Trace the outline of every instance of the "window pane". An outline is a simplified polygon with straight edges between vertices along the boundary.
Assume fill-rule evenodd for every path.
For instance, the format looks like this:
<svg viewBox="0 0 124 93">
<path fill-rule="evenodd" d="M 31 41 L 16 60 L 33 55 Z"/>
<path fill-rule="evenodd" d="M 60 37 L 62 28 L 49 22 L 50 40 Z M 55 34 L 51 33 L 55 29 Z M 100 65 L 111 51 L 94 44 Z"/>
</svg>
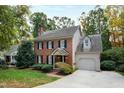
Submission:
<svg viewBox="0 0 124 93">
<path fill-rule="evenodd" d="M 61 40 L 60 43 L 60 48 L 65 48 L 65 40 Z"/>
<path fill-rule="evenodd" d="M 88 43 L 88 40 L 85 40 L 85 43 Z"/>
<path fill-rule="evenodd" d="M 41 56 L 38 56 L 38 63 L 41 63 Z"/>
<path fill-rule="evenodd" d="M 48 49 L 51 49 L 52 47 L 52 41 L 48 41 Z"/>
<path fill-rule="evenodd" d="M 42 42 L 39 42 L 39 49 L 42 49 Z"/>
<path fill-rule="evenodd" d="M 48 56 L 48 64 L 52 64 L 52 56 Z"/>
</svg>

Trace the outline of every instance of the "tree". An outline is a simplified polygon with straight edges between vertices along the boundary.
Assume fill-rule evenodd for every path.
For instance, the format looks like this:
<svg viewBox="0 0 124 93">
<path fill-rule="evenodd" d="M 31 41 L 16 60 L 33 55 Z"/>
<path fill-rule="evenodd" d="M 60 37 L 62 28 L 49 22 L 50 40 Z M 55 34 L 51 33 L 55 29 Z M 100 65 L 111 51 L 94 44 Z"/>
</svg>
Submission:
<svg viewBox="0 0 124 93">
<path fill-rule="evenodd" d="M 29 6 L 23 5 L 16 5 L 18 6 L 13 6 L 13 11 L 14 9 L 13 13 L 15 14 L 16 20 L 16 26 L 18 31 L 17 40 L 20 41 L 27 38 L 28 37 L 30 37 L 30 28 L 28 24 L 28 20 L 30 15 L 30 11 Z"/>
<path fill-rule="evenodd" d="M 106 22 L 108 22 L 107 18 L 104 13 L 104 9 L 100 8 L 100 6 L 96 6 L 95 9 L 91 10 L 87 16 L 84 12 L 81 14 L 80 21 L 82 27 L 84 32 L 85 32 L 86 35 L 101 34 L 102 38 L 103 46 L 103 50 L 105 50 L 111 48 L 111 45 L 109 40 L 109 36 L 108 23 Z"/>
<path fill-rule="evenodd" d="M 1 5 L 0 8 L 0 51 L 5 49 L 9 47 L 13 42 L 13 41 L 16 37 L 17 32 L 17 28 L 15 27 L 16 23 L 16 19 L 13 13 L 13 8 L 10 6 L 5 5 Z"/>
<path fill-rule="evenodd" d="M 3 49 L 9 48 L 10 45 L 20 42 L 23 38 L 25 39 L 30 36 L 29 31 L 30 33 L 29 27 L 27 21 L 27 20 L 29 13 L 29 7 L 24 5 L 18 6 L 13 6 L 1 5 L 0 8 L 0 14 L 1 12 L 0 17 L 0 50 L 5 50 Z"/>
<path fill-rule="evenodd" d="M 124 6 L 118 5 L 114 6 L 116 5 L 110 5 L 108 6 L 107 6 L 105 10 L 106 10 L 106 15 L 108 18 L 109 28 L 110 34 L 111 32 L 110 38 L 111 36 L 111 42 L 113 47 L 122 47 L 124 44 L 124 39 L 123 41 L 124 35 L 124 13 L 123 15 L 124 11 L 124 9 L 123 11 Z"/>
<path fill-rule="evenodd" d="M 33 65 L 34 61 L 34 53 L 32 47 L 32 42 L 30 41 L 23 41 L 21 45 L 19 46 L 16 58 L 15 58 L 17 62 L 16 65 L 17 67 L 22 68 L 26 68 L 32 65 Z"/>
<path fill-rule="evenodd" d="M 35 12 L 37 13 L 33 13 L 30 18 L 31 22 L 33 25 L 33 36 L 36 37 L 38 36 L 38 31 L 41 26 L 45 29 L 47 28 L 47 18 L 46 14 L 42 13 L 43 12 L 39 13 L 41 12 Z"/>
<path fill-rule="evenodd" d="M 50 30 L 55 30 L 56 28 L 55 21 L 49 18 L 47 20 L 47 28 L 45 29 Z"/>
<path fill-rule="evenodd" d="M 54 16 L 53 19 L 55 21 L 56 29 L 58 29 L 70 27 L 75 25 L 74 19 L 73 21 L 71 18 L 66 17 L 62 17 Z"/>
</svg>

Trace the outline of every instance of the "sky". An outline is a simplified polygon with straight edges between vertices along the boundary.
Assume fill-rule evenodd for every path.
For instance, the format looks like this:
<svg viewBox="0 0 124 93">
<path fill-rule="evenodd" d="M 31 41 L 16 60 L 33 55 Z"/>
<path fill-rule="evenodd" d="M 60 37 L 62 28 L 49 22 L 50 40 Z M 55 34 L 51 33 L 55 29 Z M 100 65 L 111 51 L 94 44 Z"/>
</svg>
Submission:
<svg viewBox="0 0 124 93">
<path fill-rule="evenodd" d="M 86 12 L 87 14 L 90 10 L 94 9 L 95 5 L 39 5 L 37 6 L 31 6 L 31 9 L 32 13 L 37 12 L 42 12 L 46 14 L 48 18 L 52 18 L 54 16 L 62 16 L 60 17 L 64 16 L 68 17 L 75 21 L 75 24 L 78 25 L 79 24 L 79 20 L 78 22 L 80 16 L 82 12 Z"/>
</svg>

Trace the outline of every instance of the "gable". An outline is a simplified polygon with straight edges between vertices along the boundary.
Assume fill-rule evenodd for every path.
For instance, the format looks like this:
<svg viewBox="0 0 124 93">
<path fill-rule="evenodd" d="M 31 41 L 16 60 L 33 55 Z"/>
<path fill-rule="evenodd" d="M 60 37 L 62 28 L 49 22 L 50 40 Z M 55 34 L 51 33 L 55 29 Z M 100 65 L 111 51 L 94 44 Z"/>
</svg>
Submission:
<svg viewBox="0 0 124 93">
<path fill-rule="evenodd" d="M 69 53 L 63 49 L 62 48 L 58 48 L 54 50 L 51 55 L 68 55 Z"/>
<path fill-rule="evenodd" d="M 88 37 L 84 37 L 81 39 L 77 49 L 77 52 L 84 52 L 83 47 L 84 42 L 85 43 L 84 41 L 87 40 L 87 39 L 90 40 L 91 44 L 91 48 L 89 52 L 101 52 L 102 50 L 102 46 L 101 35 L 97 34 L 98 35 L 89 35 Z M 90 39 L 88 39 L 88 38 L 89 38 Z"/>
</svg>

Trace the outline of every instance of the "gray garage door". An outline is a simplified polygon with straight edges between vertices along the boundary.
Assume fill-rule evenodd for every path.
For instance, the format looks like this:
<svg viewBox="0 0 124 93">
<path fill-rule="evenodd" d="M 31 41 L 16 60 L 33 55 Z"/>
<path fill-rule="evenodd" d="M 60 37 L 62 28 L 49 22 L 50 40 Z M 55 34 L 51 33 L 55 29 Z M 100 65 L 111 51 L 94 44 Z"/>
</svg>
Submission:
<svg viewBox="0 0 124 93">
<path fill-rule="evenodd" d="M 83 59 L 85 58 L 82 59 L 81 57 L 77 63 L 77 68 L 81 70 L 96 70 L 95 61 L 92 59 Z"/>
</svg>

